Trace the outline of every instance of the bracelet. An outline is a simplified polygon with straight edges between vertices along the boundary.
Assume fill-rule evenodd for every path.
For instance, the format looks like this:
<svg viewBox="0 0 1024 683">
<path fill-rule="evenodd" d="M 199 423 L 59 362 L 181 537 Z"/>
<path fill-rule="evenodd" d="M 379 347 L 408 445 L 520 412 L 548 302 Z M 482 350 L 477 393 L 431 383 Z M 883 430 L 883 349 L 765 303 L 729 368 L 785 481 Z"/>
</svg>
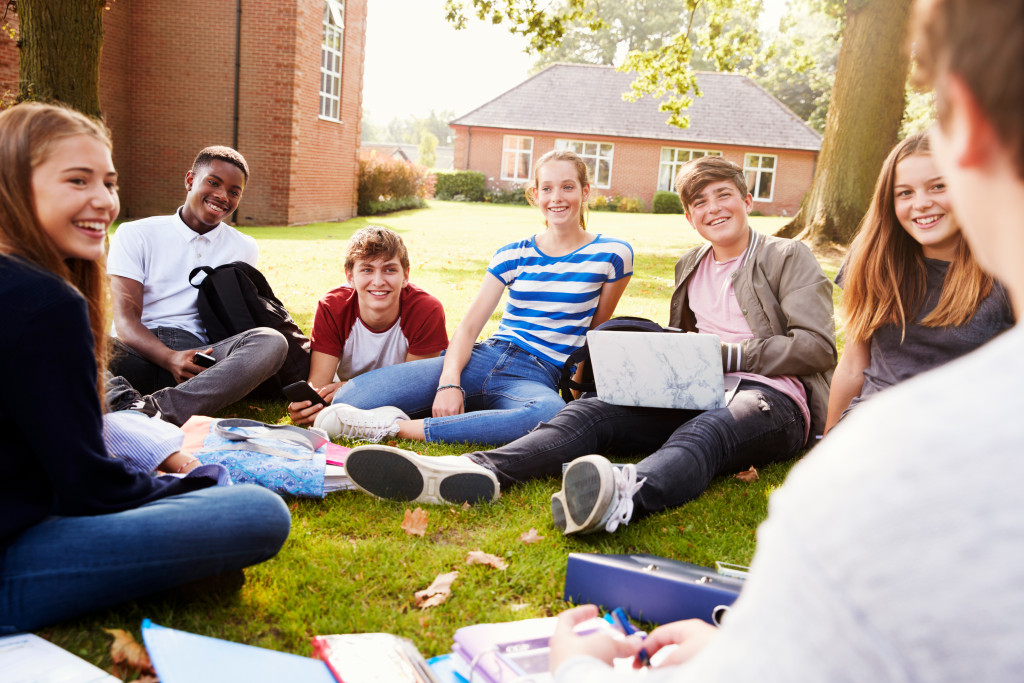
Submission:
<svg viewBox="0 0 1024 683">
<path fill-rule="evenodd" d="M 182 473 L 184 469 L 193 463 L 198 462 L 198 458 L 193 458 L 188 460 L 184 463 L 177 469 L 175 473 L 178 474 Z"/>
<path fill-rule="evenodd" d="M 444 390 L 451 389 L 457 389 L 462 393 L 464 404 L 466 399 L 466 393 L 464 389 L 460 385 L 454 384 L 446 384 L 438 387 L 435 393 L 439 393 Z"/>
</svg>

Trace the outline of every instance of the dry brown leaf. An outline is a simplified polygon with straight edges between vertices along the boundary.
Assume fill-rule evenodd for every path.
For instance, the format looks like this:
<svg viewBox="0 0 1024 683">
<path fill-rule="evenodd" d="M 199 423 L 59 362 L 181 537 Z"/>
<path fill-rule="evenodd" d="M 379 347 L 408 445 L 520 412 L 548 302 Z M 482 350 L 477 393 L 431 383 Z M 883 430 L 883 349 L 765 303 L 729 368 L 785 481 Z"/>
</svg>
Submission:
<svg viewBox="0 0 1024 683">
<path fill-rule="evenodd" d="M 415 603 L 420 609 L 424 609 L 442 604 L 445 602 L 451 593 L 451 585 L 458 576 L 458 571 L 439 574 L 428 588 L 414 593 Z"/>
<path fill-rule="evenodd" d="M 415 535 L 424 536 L 428 524 L 427 513 L 418 506 L 413 512 L 406 508 L 403 521 L 401 527 L 408 535 Z"/>
<path fill-rule="evenodd" d="M 116 664 L 122 664 L 135 670 L 152 673 L 153 669 L 148 654 L 143 646 L 138 643 L 131 634 L 121 629 L 102 629 L 114 638 L 110 648 L 111 659 Z"/>
<path fill-rule="evenodd" d="M 498 556 L 482 552 L 483 551 L 475 550 L 469 552 L 466 559 L 466 563 L 470 565 L 477 564 L 487 565 L 500 570 L 505 570 L 507 565 L 504 559 Z"/>
<path fill-rule="evenodd" d="M 292 503 L 289 506 L 289 510 L 294 513 L 298 508 L 299 507 L 299 503 L 297 501 Z"/>
<path fill-rule="evenodd" d="M 519 538 L 520 542 L 527 544 L 537 543 L 545 537 L 540 536 L 535 528 L 531 527 L 528 531 L 523 533 Z"/>
<path fill-rule="evenodd" d="M 467 510 L 471 509 L 471 504 L 470 506 L 469 502 L 464 502 L 462 506 L 462 507 L 463 510 Z"/>
<path fill-rule="evenodd" d="M 754 466 L 750 466 L 749 470 L 735 474 L 734 478 L 747 483 L 755 481 L 759 479 L 758 473 Z"/>
<path fill-rule="evenodd" d="M 248 405 L 247 407 L 252 410 L 254 410 L 258 412 L 263 412 L 264 410 L 263 408 L 258 406 L 252 405 Z"/>
</svg>

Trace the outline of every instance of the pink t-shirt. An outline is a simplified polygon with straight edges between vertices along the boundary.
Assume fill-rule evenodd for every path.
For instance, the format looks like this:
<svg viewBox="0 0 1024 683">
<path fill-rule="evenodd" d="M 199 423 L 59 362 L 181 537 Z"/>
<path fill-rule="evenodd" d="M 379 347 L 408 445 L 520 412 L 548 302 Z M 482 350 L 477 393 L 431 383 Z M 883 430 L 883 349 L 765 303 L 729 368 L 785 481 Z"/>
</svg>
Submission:
<svg viewBox="0 0 1024 683">
<path fill-rule="evenodd" d="M 717 335 L 723 342 L 736 343 L 755 337 L 743 314 L 732 287 L 732 277 L 742 263 L 742 255 L 719 263 L 713 258 L 713 251 L 709 250 L 690 279 L 687 288 L 689 305 L 694 314 L 699 332 Z M 779 376 L 769 377 L 747 372 L 726 373 L 741 379 L 746 379 L 766 385 L 785 394 L 797 404 L 805 419 L 805 443 L 808 435 L 811 421 L 805 389 L 799 379 L 793 376 Z"/>
<path fill-rule="evenodd" d="M 328 292 L 318 303 L 311 332 L 311 350 L 338 357 L 337 378 L 347 380 L 371 370 L 404 362 L 408 354 L 419 356 L 431 355 L 447 348 L 448 342 L 443 308 L 439 300 L 422 289 L 410 284 L 403 288 L 400 297 L 400 312 L 398 320 L 385 330 L 375 330 L 368 327 L 359 318 L 358 297 L 354 288 L 344 285 Z"/>
</svg>

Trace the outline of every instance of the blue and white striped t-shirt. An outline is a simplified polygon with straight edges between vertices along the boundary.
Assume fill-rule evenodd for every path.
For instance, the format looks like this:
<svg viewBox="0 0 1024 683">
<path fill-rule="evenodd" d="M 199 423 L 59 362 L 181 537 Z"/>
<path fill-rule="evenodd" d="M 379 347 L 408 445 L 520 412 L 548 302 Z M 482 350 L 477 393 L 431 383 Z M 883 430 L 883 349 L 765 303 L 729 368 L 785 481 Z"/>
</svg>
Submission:
<svg viewBox="0 0 1024 683">
<path fill-rule="evenodd" d="M 566 255 L 555 257 L 545 255 L 537 246 L 534 237 L 504 246 L 496 252 L 487 270 L 509 288 L 509 297 L 499 328 L 493 338 L 506 340 L 557 366 L 563 365 L 569 353 L 582 345 L 597 307 L 603 285 L 631 275 L 633 271 L 633 250 L 627 242 L 598 234 L 593 241 Z"/>
</svg>

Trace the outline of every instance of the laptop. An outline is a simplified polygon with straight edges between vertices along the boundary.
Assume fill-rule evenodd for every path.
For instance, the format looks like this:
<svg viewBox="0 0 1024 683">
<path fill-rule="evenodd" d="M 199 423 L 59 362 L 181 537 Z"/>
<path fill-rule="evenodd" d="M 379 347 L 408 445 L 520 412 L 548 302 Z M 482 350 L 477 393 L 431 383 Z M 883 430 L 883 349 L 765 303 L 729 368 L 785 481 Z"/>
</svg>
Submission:
<svg viewBox="0 0 1024 683">
<path fill-rule="evenodd" d="M 665 333 L 626 331 L 589 331 L 587 339 L 598 398 L 616 405 L 705 410 L 726 406 L 725 386 L 719 337 L 715 335 L 674 332 Z"/>
</svg>

